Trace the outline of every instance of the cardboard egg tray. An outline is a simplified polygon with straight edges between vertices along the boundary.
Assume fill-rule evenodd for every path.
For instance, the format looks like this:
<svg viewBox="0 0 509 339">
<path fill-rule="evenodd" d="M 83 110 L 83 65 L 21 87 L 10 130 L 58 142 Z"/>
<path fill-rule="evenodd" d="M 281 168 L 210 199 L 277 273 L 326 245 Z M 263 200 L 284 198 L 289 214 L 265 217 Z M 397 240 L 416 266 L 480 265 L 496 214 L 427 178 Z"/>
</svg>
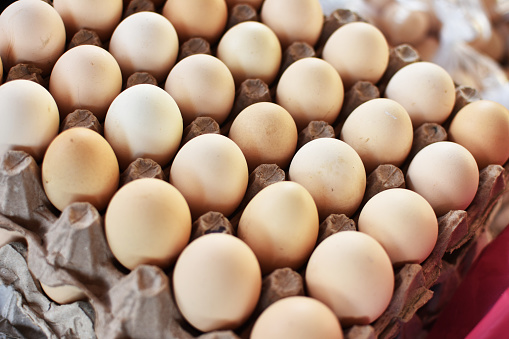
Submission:
<svg viewBox="0 0 509 339">
<path fill-rule="evenodd" d="M 286 268 L 278 269 L 264 277 L 259 303 L 251 318 L 240 329 L 201 333 L 192 328 L 178 311 L 171 292 L 171 271 L 148 265 L 142 265 L 132 271 L 125 270 L 114 259 L 104 237 L 103 216 L 89 203 L 73 203 L 60 214 L 49 202 L 42 187 L 40 167 L 31 156 L 22 151 L 9 151 L 0 160 L 0 240 L 0 297 L 0 309 L 5 320 L 0 322 L 0 331 L 9 337 L 54 338 L 247 338 L 257 316 L 272 303 L 283 297 L 306 294 L 302 272 Z M 509 163 L 504 166 L 491 165 L 481 170 L 478 192 L 467 210 L 453 210 L 438 219 L 439 231 L 438 241 L 431 255 L 421 264 L 409 264 L 395 268 L 395 288 L 392 300 L 385 312 L 373 324 L 344 328 L 345 338 L 393 338 L 406 333 L 424 333 L 430 328 L 479 253 L 501 230 L 493 227 L 491 222 L 504 194 L 508 191 Z M 420 59 L 413 48 L 407 45 L 392 47 L 388 71 L 378 85 L 359 81 L 346 94 L 340 118 L 334 125 L 314 121 L 299 134 L 299 147 L 316 137 L 336 137 L 346 116 L 361 103 L 380 96 L 388 80 L 400 67 Z M 209 232 L 225 232 L 234 234 L 242 209 L 257 192 L 268 185 L 286 179 L 286 172 L 275 165 L 265 164 L 251 172 L 248 189 L 239 210 L 229 219 L 218 213 L 209 212 L 194 222 L 192 239 Z M 390 165 L 381 165 L 368 176 L 364 201 L 383 190 L 396 187 L 405 187 L 404 174 L 409 161 L 419 150 L 430 143 L 447 139 L 445 127 L 426 123 L 415 131 L 413 148 L 408 159 L 400 168 Z M 272 89 L 259 81 L 253 80 L 244 83 L 238 91 L 232 116 L 253 102 L 270 101 Z M 148 159 L 137 159 L 121 176 L 121 185 L 141 177 L 150 177 L 167 180 L 167 170 Z M 39 280 L 50 286 L 70 285 L 78 287 L 86 294 L 84 300 L 62 305 L 50 301 L 41 289 Z M 331 234 L 342 231 L 356 231 L 356 216 L 330 215 L 320 226 L 318 243 Z M 202 118 L 194 121 L 184 132 L 183 143 L 195 136 L 205 133 L 225 133 L 228 129 L 228 122 L 221 126 L 210 119 Z M 341 10 L 334 13 L 326 22 L 322 39 L 343 23 L 361 19 L 351 11 Z M 81 124 L 101 132 L 101 126 L 86 112 L 79 112 L 62 123 L 64 129 Z M 452 115 L 470 101 L 478 99 L 478 93 L 472 88 L 458 85 L 456 104 Z M 304 56 L 314 55 L 315 51 L 304 45 L 293 45 L 285 54 L 285 66 Z M 198 39 L 194 41 L 184 53 L 195 53 L 205 47 Z M 24 67 L 20 75 L 40 82 L 36 71 Z M 129 81 L 138 83 L 153 81 L 147 74 L 138 74 Z"/>
</svg>

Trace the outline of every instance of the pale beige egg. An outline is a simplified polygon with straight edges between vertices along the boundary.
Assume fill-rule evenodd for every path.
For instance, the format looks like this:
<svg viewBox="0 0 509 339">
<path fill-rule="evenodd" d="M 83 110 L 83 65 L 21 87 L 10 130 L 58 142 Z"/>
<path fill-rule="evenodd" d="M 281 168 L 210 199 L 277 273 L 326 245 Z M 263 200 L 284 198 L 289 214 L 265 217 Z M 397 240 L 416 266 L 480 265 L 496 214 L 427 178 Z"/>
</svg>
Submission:
<svg viewBox="0 0 509 339">
<path fill-rule="evenodd" d="M 167 182 L 159 179 L 151 178 L 142 178 L 130 182 L 120 188 L 113 197 L 107 208 L 105 216 L 105 233 L 108 244 L 114 256 L 122 265 L 131 270 L 140 265 L 147 264 L 166 268 L 175 262 L 178 256 L 187 244 L 191 233 L 191 215 L 187 203 L 182 195 L 177 189 Z"/>
<path fill-rule="evenodd" d="M 344 94 L 343 84 L 340 76 L 336 70 L 327 62 L 318 58 L 310 57 L 300 59 L 291 64 L 283 73 L 277 85 L 276 98 L 276 102 L 286 109 L 293 117 L 297 125 L 299 131 L 306 127 L 312 121 L 324 121 L 332 125 L 339 114 L 343 104 Z"/>
<path fill-rule="evenodd" d="M 122 88 L 122 74 L 119 66 L 116 60 L 109 52 L 104 49 L 94 45 L 80 45 L 69 50 L 62 55 L 57 61 L 50 76 L 49 85 L 49 90 L 56 102 L 62 119 L 76 109 L 85 109 L 89 110 L 101 121 L 103 121 L 110 104 L 120 92 Z"/>
<path fill-rule="evenodd" d="M 382 191 L 374 196 L 363 206 L 358 219 L 358 230 L 375 238 L 385 249 L 394 265 L 401 265 L 409 263 L 421 264 L 430 254 L 436 245 L 438 234 L 438 223 L 437 218 L 432 207 L 423 197 L 411 190 L 399 188 L 395 188 Z"/>
<path fill-rule="evenodd" d="M 385 311 L 392 298 L 394 286 L 394 271 L 389 257 L 382 245 L 369 235 L 356 231 L 342 231 L 329 236 L 318 245 L 310 257 L 306 270 L 305 277 L 306 287 L 309 295 L 321 301 L 331 308 L 338 318 L 342 326 L 365 325 L 372 323 Z"/>
<path fill-rule="evenodd" d="M 262 164 L 270 164 L 274 163 L 283 168 L 287 168 L 295 152 L 297 146 L 298 136 L 297 128 L 293 119 L 289 112 L 282 107 L 272 102 L 260 102 L 250 105 L 242 110 L 232 123 L 229 133 L 229 138 L 233 140 L 240 148 L 246 158 L 250 172 L 258 166 Z"/>
<path fill-rule="evenodd" d="M 80 300 L 85 300 L 87 297 L 81 288 L 72 285 L 68 285 L 50 286 L 41 282 L 40 283 L 41 287 L 45 294 L 52 300 L 60 304 L 68 304 Z"/>
<path fill-rule="evenodd" d="M 21 62 L 34 64 L 42 70 L 44 75 L 49 75 L 54 64 L 64 51 L 66 42 L 66 35 L 64 23 L 56 10 L 51 5 L 44 1 L 36 0 L 25 0 L 23 1 L 15 1 L 4 10 L 0 16 L 0 55 L 3 61 L 4 66 L 7 70 Z"/>
<path fill-rule="evenodd" d="M 26 152 L 32 156 L 37 162 L 41 161 L 48 146 L 53 139 L 58 133 L 60 121 L 58 108 L 52 96 L 44 87 L 33 81 L 19 79 L 8 82 L 0 86 L 0 158 L 7 150 L 21 150 Z"/>
<path fill-rule="evenodd" d="M 331 339 L 343 339 L 343 334 L 341 326 L 336 316 L 328 306 L 314 298 L 302 296 L 292 296 L 280 299 L 269 306 L 256 320 L 251 333 L 250 339 L 279 339 L 283 338 L 302 339 L 312 338 Z"/>
<path fill-rule="evenodd" d="M 164 88 L 176 101 L 181 111 L 186 126 L 199 116 L 207 116 L 213 118 L 218 124 L 222 124 L 228 116 L 232 108 L 235 97 L 235 83 L 232 75 L 229 69 L 222 61 L 215 57 L 207 54 L 195 54 L 187 57 L 178 62 L 171 70 L 166 80 Z"/>
<path fill-rule="evenodd" d="M 283 181 L 268 186 L 255 195 L 245 208 L 240 219 L 237 232 L 238 237 L 249 245 L 255 254 L 260 264 L 263 273 L 267 274 L 278 268 L 290 267 L 295 270 L 301 268 L 309 257 L 314 248 L 318 235 L 319 217 L 313 198 L 303 186 L 295 182 Z"/>
<path fill-rule="evenodd" d="M 176 61 L 179 49 L 179 40 L 176 30 L 170 21 L 160 14 L 153 12 L 147 12 L 143 11 L 131 15 L 121 21 L 112 34 L 109 44 L 109 51 L 116 58 L 125 79 L 135 72 L 147 72 L 154 76 L 158 82 L 163 82 Z"/>
<path fill-rule="evenodd" d="M 50 144 L 44 156 L 41 168 L 43 187 L 51 203 L 61 211 L 72 202 L 89 202 L 100 211 L 104 210 L 118 187 L 119 179 L 119 166 L 113 150 L 106 140 L 98 133 L 89 129 L 81 127 L 75 127 L 67 130 L 59 134 Z"/>
<path fill-rule="evenodd" d="M 244 323 L 252 313 L 258 301 L 261 289 L 262 276 L 256 257 L 250 248 L 242 241 L 234 236 L 222 233 L 211 233 L 200 237 L 193 241 L 183 250 L 176 263 L 173 273 L 173 289 L 177 306 L 184 317 L 190 324 L 199 330 L 205 332 L 220 330 L 235 329 Z"/>
<path fill-rule="evenodd" d="M 501 104 L 490 100 L 479 100 L 468 104 L 458 111 L 452 121 L 448 130 L 448 136 L 450 140 L 460 144 L 469 150 L 475 158 L 480 170 L 481 169 L 491 164 L 504 165 L 509 158 L 509 110 Z"/>
</svg>

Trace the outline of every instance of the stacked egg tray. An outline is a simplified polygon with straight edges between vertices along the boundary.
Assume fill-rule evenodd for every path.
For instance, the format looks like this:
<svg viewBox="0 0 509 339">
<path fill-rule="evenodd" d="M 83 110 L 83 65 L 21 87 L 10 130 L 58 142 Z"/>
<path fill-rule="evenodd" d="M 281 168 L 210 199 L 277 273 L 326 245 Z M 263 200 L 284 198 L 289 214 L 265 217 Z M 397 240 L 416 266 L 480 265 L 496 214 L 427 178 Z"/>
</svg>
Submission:
<svg viewBox="0 0 509 339">
<path fill-rule="evenodd" d="M 0 167 L 0 228 L 10 239 L 0 250 L 0 295 L 7 317 L 0 327 L 9 337 L 86 338 L 248 338 L 254 323 L 262 311 L 279 299 L 306 294 L 303 269 L 279 268 L 264 276 L 259 301 L 250 318 L 241 326 L 233 330 L 221 330 L 205 333 L 196 330 L 181 315 L 173 297 L 171 283 L 172 268 L 162 269 L 152 265 L 142 265 L 130 271 L 120 265 L 111 252 L 104 234 L 104 217 L 89 203 L 74 202 L 59 213 L 49 201 L 42 184 L 40 163 L 23 150 L 9 150 L 2 157 Z M 382 315 L 368 325 L 355 325 L 343 328 L 345 338 L 394 338 L 410 333 L 425 333 L 433 324 L 479 253 L 501 230 L 490 227 L 493 214 L 507 189 L 509 164 L 489 165 L 479 171 L 479 185 L 474 199 L 465 210 L 452 210 L 438 218 L 438 241 L 428 258 L 419 264 L 407 264 L 394 266 L 395 286 L 391 302 Z M 415 129 L 412 150 L 404 163 L 398 167 L 390 164 L 380 165 L 368 175 L 363 202 L 354 215 L 331 214 L 321 223 L 317 244 L 336 232 L 357 231 L 357 220 L 362 206 L 377 193 L 388 189 L 406 187 L 405 174 L 412 157 L 429 144 L 447 140 L 447 128 L 451 120 L 463 106 L 480 99 L 478 92 L 471 87 L 456 85 L 456 101 L 451 116 L 444 124 L 426 123 Z M 300 132 L 297 149 L 316 138 L 337 138 L 342 125 L 350 113 L 364 102 L 381 97 L 390 78 L 402 67 L 421 60 L 412 46 L 404 44 L 391 47 L 388 67 L 382 79 L 375 84 L 365 81 L 356 82 L 346 93 L 338 120 L 332 124 L 314 120 Z M 228 219 L 218 212 L 209 212 L 194 220 L 191 241 L 207 233 L 235 233 L 242 211 L 255 195 L 265 187 L 287 179 L 288 173 L 277 165 L 264 163 L 252 170 L 245 196 L 237 210 Z M 229 118 L 221 125 L 207 117 L 196 118 L 183 132 L 182 144 L 201 134 L 209 133 L 226 134 L 234 117 L 252 103 L 274 100 L 274 89 L 258 79 L 244 81 L 237 91 L 234 106 Z M 150 159 L 137 159 L 120 176 L 120 187 L 138 178 L 156 178 L 167 181 L 169 170 Z M 61 305 L 49 300 L 41 288 L 39 280 L 50 286 L 71 285 L 84 291 L 84 300 Z M 337 10 L 326 18 L 319 46 L 339 27 L 349 22 L 363 20 L 351 10 Z M 78 110 L 62 122 L 61 130 L 78 126 L 90 128 L 102 134 L 102 126 L 89 111 Z M 296 60 L 311 56 L 320 56 L 320 48 L 294 42 L 284 53 L 281 72 Z M 26 78 L 47 85 L 46 80 L 37 68 L 27 65 L 16 65 L 6 79 Z M 192 39 L 181 47 L 181 54 L 212 53 L 205 40 Z M 128 86 L 141 83 L 158 84 L 150 74 L 139 72 L 127 79 Z M 82 31 L 74 37 L 89 42 L 96 38 L 91 31 Z M 144 9 L 143 2 L 137 2 L 140 9 Z"/>
</svg>

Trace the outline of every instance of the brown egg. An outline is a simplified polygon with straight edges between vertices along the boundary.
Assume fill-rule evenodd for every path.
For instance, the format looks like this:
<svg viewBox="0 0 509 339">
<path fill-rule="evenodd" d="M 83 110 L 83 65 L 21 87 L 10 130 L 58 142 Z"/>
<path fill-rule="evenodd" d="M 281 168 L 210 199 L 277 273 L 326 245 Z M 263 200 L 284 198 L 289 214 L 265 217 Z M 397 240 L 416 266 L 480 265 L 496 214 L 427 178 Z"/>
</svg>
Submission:
<svg viewBox="0 0 509 339">
<path fill-rule="evenodd" d="M 322 54 L 323 59 L 328 62 L 339 72 L 345 88 L 350 88 L 356 81 L 369 81 L 373 83 L 378 82 L 384 73 L 387 67 L 389 59 L 389 46 L 383 34 L 378 28 L 371 24 L 363 22 L 353 22 L 344 25 L 337 29 L 329 38 L 324 46 Z"/>
<path fill-rule="evenodd" d="M 499 103 L 489 100 L 479 100 L 468 104 L 458 111 L 452 121 L 448 131 L 449 140 L 459 143 L 470 151 L 474 157 L 480 169 L 492 164 L 504 165 L 509 158 L 509 110 Z"/>
<path fill-rule="evenodd" d="M 413 45 L 418 43 L 424 39 L 430 29 L 430 17 L 428 13 L 422 10 L 417 9 L 404 3 L 396 2 L 392 2 L 383 8 L 381 16 L 381 26 L 384 33 L 392 46 L 396 46 L 405 43 Z"/>
<path fill-rule="evenodd" d="M 318 245 L 310 257 L 306 270 L 305 277 L 306 287 L 309 295 L 321 301 L 331 308 L 339 319 L 342 326 L 365 325 L 372 323 L 384 312 L 391 300 L 394 287 L 394 272 L 390 259 L 383 247 L 375 239 L 368 235 L 357 231 L 342 231 L 329 236 Z"/>
<path fill-rule="evenodd" d="M 117 189 L 119 180 L 119 169 L 117 160 L 111 147 L 101 135 L 89 129 L 81 127 L 75 127 L 61 133 L 52 141 L 47 150 L 42 163 L 42 183 L 49 200 L 60 211 L 73 202 L 89 202 L 100 211 L 105 209 L 111 198 Z"/>
<path fill-rule="evenodd" d="M 312 197 L 304 187 L 296 182 L 282 181 L 268 186 L 255 195 L 245 208 L 240 219 L 237 232 L 239 238 L 248 244 L 256 255 L 264 274 L 269 273 L 278 268 L 289 267 L 296 270 L 301 268 L 313 250 L 318 236 L 319 219 L 317 209 Z"/>
<path fill-rule="evenodd" d="M 225 29 L 228 15 L 228 10 L 225 0 L 167 0 L 161 13 L 170 20 L 176 29 L 180 41 L 184 42 L 193 37 L 201 37 L 212 44 L 216 42 Z"/>
<path fill-rule="evenodd" d="M 306 127 L 312 121 L 324 121 L 331 124 L 335 121 L 339 114 L 343 103 L 344 95 L 344 90 L 342 81 L 337 71 L 327 62 L 318 58 L 311 57 L 300 59 L 291 64 L 283 73 L 277 85 L 276 102 L 286 109 L 293 117 L 297 125 L 299 131 Z"/>
<path fill-rule="evenodd" d="M 253 311 L 258 301 L 261 289 L 261 273 L 256 257 L 250 248 L 242 241 L 234 236 L 222 233 L 211 233 L 200 237 L 190 243 L 183 251 L 176 262 L 173 274 L 173 289 L 177 306 L 184 317 L 190 324 L 199 330 L 205 332 L 219 330 L 235 329 L 245 322 Z"/>
<path fill-rule="evenodd" d="M 269 102 L 261 102 L 250 105 L 242 110 L 234 120 L 229 131 L 229 136 L 241 149 L 247 161 L 250 172 L 255 169 L 258 165 L 275 163 L 282 168 L 286 168 L 294 154 L 297 145 L 298 137 L 297 129 L 294 121 L 291 115 L 282 107 L 276 104 Z"/>
<path fill-rule="evenodd" d="M 105 233 L 108 244 L 114 256 L 122 265 L 131 270 L 142 264 L 156 265 L 164 269 L 173 264 L 188 242 L 191 234 L 191 216 L 189 208 L 183 196 L 177 189 L 167 182 L 159 179 L 151 178 L 142 178 L 130 182 L 120 188 L 112 198 L 105 215 Z"/>
<path fill-rule="evenodd" d="M 463 210 L 467 208 L 474 198 L 477 191 L 479 180 L 479 175 L 477 163 L 471 153 L 464 147 L 459 144 L 448 141 L 442 141 L 430 144 L 417 153 L 410 163 L 406 176 L 406 183 L 408 188 L 420 194 L 428 201 L 435 211 L 438 218 L 451 210 Z"/>
<path fill-rule="evenodd" d="M 262 22 L 268 26 L 275 32 L 284 48 L 288 47 L 292 42 L 305 42 L 312 46 L 315 45 L 321 33 L 324 20 L 324 16 L 322 10 L 319 0 L 264 0 L 260 14 Z"/>
<path fill-rule="evenodd" d="M 28 153 L 37 161 L 41 161 L 48 146 L 53 139 L 58 133 L 60 121 L 58 109 L 54 99 L 44 87 L 33 81 L 19 79 L 8 82 L 0 86 L 0 109 L 2 112 L 0 115 L 0 158 L 7 150 L 22 150 Z"/>
<path fill-rule="evenodd" d="M 230 28 L 222 37 L 219 42 L 217 49 L 217 57 L 223 61 L 230 70 L 234 77 L 236 85 L 240 85 L 245 80 L 251 78 L 259 78 L 270 86 L 276 77 L 281 63 L 282 53 L 281 46 L 277 36 L 269 27 L 259 22 L 251 21 L 247 21 L 238 24 Z"/>
<path fill-rule="evenodd" d="M 341 326 L 336 316 L 331 309 L 321 302 L 313 298 L 302 296 L 291 296 L 279 300 L 270 305 L 256 320 L 250 336 L 251 339 L 279 339 L 283 338 L 302 339 L 312 338 L 329 339 L 343 339 L 343 334 Z"/>
<path fill-rule="evenodd" d="M 105 115 L 109 106 L 115 97 L 120 93 L 122 86 L 122 76 L 120 68 L 114 57 L 106 50 L 97 46 L 91 45 L 80 45 L 69 50 L 62 55 L 57 61 L 50 76 L 49 89 L 58 105 L 60 115 L 62 119 L 76 109 L 89 109 L 100 121 L 104 120 Z"/>
<path fill-rule="evenodd" d="M 3 61 L 4 66 L 7 70 L 21 62 L 34 64 L 42 70 L 45 75 L 49 74 L 53 66 L 56 61 L 64 51 L 66 42 L 66 36 L 65 27 L 61 17 L 53 7 L 44 1 L 36 0 L 26 0 L 24 1 L 15 1 L 4 10 L 0 16 L 0 55 Z"/>
</svg>

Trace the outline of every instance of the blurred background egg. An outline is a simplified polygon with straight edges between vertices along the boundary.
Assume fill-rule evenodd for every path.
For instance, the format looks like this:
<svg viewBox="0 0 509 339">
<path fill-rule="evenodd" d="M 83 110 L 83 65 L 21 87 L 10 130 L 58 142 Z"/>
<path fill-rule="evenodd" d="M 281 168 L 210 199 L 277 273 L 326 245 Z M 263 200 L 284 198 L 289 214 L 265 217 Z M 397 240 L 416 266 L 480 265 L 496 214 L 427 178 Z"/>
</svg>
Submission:
<svg viewBox="0 0 509 339">
<path fill-rule="evenodd" d="M 94 45 L 80 45 L 69 50 L 62 55 L 57 61 L 50 76 L 49 85 L 49 89 L 58 105 L 60 115 L 62 119 L 76 109 L 85 109 L 89 110 L 102 122 L 112 101 L 120 92 L 122 88 L 122 74 L 119 66 L 116 60 L 109 52 L 104 49 Z"/>
<path fill-rule="evenodd" d="M 105 233 L 108 244 L 114 256 L 122 265 L 131 270 L 142 264 L 156 265 L 162 268 L 166 268 L 175 262 L 178 256 L 187 244 L 191 233 L 191 215 L 187 203 L 182 195 L 177 189 L 167 182 L 159 179 L 151 178 L 142 178 L 130 182 L 123 186 L 116 192 L 108 206 L 105 216 Z"/>
<path fill-rule="evenodd" d="M 113 150 L 106 140 L 95 131 L 81 127 L 75 127 L 61 133 L 52 141 L 47 150 L 41 166 L 43 187 L 51 203 L 61 211 L 67 206 L 74 202 L 89 202 L 99 211 L 104 210 L 118 187 L 119 179 L 119 170 L 118 163 Z"/>
<path fill-rule="evenodd" d="M 176 263 L 173 273 L 173 289 L 177 306 L 184 317 L 190 324 L 199 330 L 205 332 L 220 330 L 235 329 L 244 323 L 254 310 L 260 296 L 262 275 L 256 257 L 250 248 L 241 240 L 234 236 L 222 233 L 211 233 L 200 237 L 193 241 L 183 250 Z"/>
<path fill-rule="evenodd" d="M 298 136 L 296 125 L 291 115 L 283 107 L 271 102 L 258 102 L 247 107 L 239 113 L 232 123 L 228 136 L 239 146 L 246 158 L 250 172 L 258 166 L 262 164 L 276 164 L 282 168 L 286 168 L 294 154 L 297 146 Z"/>
<path fill-rule="evenodd" d="M 228 116 L 232 108 L 235 97 L 235 85 L 233 77 L 229 69 L 222 61 L 215 57 L 207 54 L 195 54 L 187 57 L 178 62 L 171 70 L 166 80 L 164 88 L 176 101 L 180 109 L 186 126 L 197 117 L 202 116 L 207 116 L 213 118 L 218 124 L 222 124 Z"/>
<path fill-rule="evenodd" d="M 15 1 L 4 10 L 0 16 L 0 53 L 5 69 L 7 70 L 19 63 L 31 63 L 42 69 L 44 76 L 49 74 L 54 64 L 64 51 L 66 42 L 66 35 L 64 23 L 56 10 L 51 5 L 44 1 L 36 0 L 26 0 L 22 1 Z"/>
<path fill-rule="evenodd" d="M 114 99 L 107 112 L 104 124 L 104 136 L 114 150 L 121 168 L 125 169 L 129 164 L 138 158 L 150 158 L 162 166 L 167 165 L 176 153 L 181 141 L 183 128 L 182 117 L 176 102 L 169 94 L 159 87 L 148 84 L 140 84 L 128 88 L 122 92 Z"/>
<path fill-rule="evenodd" d="M 269 185 L 263 189 L 252 198 L 242 213 L 237 230 L 238 237 L 249 245 L 255 254 L 260 264 L 263 273 L 267 274 L 278 268 L 290 267 L 295 270 L 300 269 L 309 257 L 315 246 L 318 234 L 319 219 L 317 209 L 312 197 L 304 187 L 296 182 L 283 181 Z"/>
<path fill-rule="evenodd" d="M 164 81 L 175 62 L 178 55 L 179 45 L 179 39 L 174 27 L 170 21 L 160 14 L 153 12 L 137 12 L 124 19 L 115 29 L 112 35 L 109 45 L 109 51 L 115 58 L 120 66 L 124 79 L 136 72 L 142 71 L 147 72 L 154 76 L 158 82 Z"/>
<path fill-rule="evenodd" d="M 342 81 L 337 71 L 328 62 L 318 58 L 310 57 L 300 59 L 291 64 L 283 73 L 277 85 L 276 98 L 276 102 L 286 109 L 291 114 L 295 121 L 299 131 L 306 127 L 312 121 L 324 121 L 330 124 L 334 123 L 340 112 L 343 103 L 344 95 L 344 90 Z"/>
<path fill-rule="evenodd" d="M 55 101 L 51 95 L 44 87 L 33 81 L 20 79 L 7 82 L 0 86 L 0 158 L 7 150 L 22 150 L 28 153 L 37 161 L 41 161 L 48 146 L 53 139 L 58 133 L 60 121 L 58 108 Z"/>
<path fill-rule="evenodd" d="M 123 0 L 90 0 L 86 1 L 80 0 L 53 0 L 53 5 L 55 9 L 61 17 L 64 23 L 68 37 L 70 38 L 81 29 L 84 28 L 95 31 L 103 42 L 109 40 L 113 31 L 121 19 L 123 10 Z"/>
</svg>

